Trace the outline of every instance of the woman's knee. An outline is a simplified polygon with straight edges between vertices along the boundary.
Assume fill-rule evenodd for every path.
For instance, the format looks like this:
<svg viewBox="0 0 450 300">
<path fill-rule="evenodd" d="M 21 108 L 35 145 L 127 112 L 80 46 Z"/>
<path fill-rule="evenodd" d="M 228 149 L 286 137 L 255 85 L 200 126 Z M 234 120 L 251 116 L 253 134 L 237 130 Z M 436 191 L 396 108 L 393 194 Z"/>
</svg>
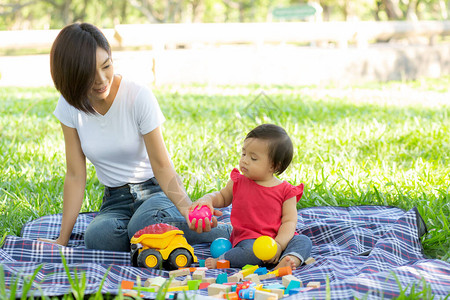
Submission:
<svg viewBox="0 0 450 300">
<path fill-rule="evenodd" d="M 84 239 L 86 248 L 91 249 L 105 250 L 116 251 L 129 251 L 130 247 L 130 243 L 127 231 L 128 220 L 123 220 L 112 218 L 103 219 L 94 219 L 88 226 L 85 233 Z"/>
</svg>

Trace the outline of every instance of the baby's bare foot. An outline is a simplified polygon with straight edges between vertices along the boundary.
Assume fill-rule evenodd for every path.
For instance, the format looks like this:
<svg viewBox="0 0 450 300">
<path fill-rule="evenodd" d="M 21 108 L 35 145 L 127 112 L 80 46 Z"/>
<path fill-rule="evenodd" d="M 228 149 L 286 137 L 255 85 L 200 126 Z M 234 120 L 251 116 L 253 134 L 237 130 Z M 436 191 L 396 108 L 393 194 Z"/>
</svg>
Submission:
<svg viewBox="0 0 450 300">
<path fill-rule="evenodd" d="M 278 269 L 282 267 L 290 266 L 292 270 L 294 270 L 299 266 L 301 262 L 300 259 L 295 256 L 289 255 L 288 255 L 284 257 L 283 258 L 274 269 L 274 270 Z"/>
<path fill-rule="evenodd" d="M 217 260 L 213 258 L 207 258 L 205 261 L 205 267 L 207 267 L 209 269 L 215 269 L 217 266 Z"/>
</svg>

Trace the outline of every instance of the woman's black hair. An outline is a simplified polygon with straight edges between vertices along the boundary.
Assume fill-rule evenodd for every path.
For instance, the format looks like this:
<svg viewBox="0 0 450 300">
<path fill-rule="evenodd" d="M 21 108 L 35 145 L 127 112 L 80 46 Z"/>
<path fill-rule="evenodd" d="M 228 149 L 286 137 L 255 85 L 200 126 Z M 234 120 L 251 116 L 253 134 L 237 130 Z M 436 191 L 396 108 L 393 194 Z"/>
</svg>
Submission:
<svg viewBox="0 0 450 300">
<path fill-rule="evenodd" d="M 96 113 L 88 99 L 88 94 L 95 80 L 96 64 L 96 54 L 97 48 L 103 48 L 111 57 L 111 48 L 106 38 L 100 30 L 94 25 L 87 23 L 74 23 L 63 28 L 59 33 L 52 46 L 50 54 L 50 67 L 51 73 L 55 87 L 62 95 L 70 105 L 86 113 Z"/>
</svg>

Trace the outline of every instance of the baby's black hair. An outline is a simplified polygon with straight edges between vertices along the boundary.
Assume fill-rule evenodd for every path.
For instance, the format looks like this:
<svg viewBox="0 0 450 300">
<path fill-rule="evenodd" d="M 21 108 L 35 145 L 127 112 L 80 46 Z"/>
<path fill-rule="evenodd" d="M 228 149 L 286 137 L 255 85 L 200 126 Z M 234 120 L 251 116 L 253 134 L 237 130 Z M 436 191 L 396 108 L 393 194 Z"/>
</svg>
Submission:
<svg viewBox="0 0 450 300">
<path fill-rule="evenodd" d="M 279 175 L 284 172 L 291 162 L 293 157 L 293 145 L 291 140 L 286 131 L 282 127 L 272 124 L 263 124 L 258 126 L 252 130 L 248 133 L 245 139 L 253 138 L 260 139 L 268 141 L 269 147 L 269 158 L 272 162 L 275 170 L 274 174 Z"/>
</svg>

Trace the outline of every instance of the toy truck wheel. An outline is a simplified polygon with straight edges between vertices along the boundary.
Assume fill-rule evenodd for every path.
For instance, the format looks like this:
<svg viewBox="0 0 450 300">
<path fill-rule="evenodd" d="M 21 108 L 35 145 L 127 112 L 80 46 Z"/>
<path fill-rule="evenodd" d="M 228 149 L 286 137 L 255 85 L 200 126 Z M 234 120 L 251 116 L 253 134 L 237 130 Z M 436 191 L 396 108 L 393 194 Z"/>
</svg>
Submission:
<svg viewBox="0 0 450 300">
<path fill-rule="evenodd" d="M 157 251 L 152 249 L 146 249 L 141 252 L 138 256 L 137 261 L 138 266 L 141 267 L 154 268 L 158 268 L 161 266 L 162 262 L 162 258 L 161 254 Z"/>
<path fill-rule="evenodd" d="M 137 264 L 139 252 L 138 249 L 132 249 L 131 252 L 131 258 L 132 266 L 137 267 L 138 267 L 138 264 Z"/>
<path fill-rule="evenodd" d="M 177 249 L 171 253 L 169 257 L 169 262 L 175 269 L 180 268 L 187 267 L 191 265 L 193 259 L 191 254 L 188 250 L 184 249 Z"/>
</svg>

